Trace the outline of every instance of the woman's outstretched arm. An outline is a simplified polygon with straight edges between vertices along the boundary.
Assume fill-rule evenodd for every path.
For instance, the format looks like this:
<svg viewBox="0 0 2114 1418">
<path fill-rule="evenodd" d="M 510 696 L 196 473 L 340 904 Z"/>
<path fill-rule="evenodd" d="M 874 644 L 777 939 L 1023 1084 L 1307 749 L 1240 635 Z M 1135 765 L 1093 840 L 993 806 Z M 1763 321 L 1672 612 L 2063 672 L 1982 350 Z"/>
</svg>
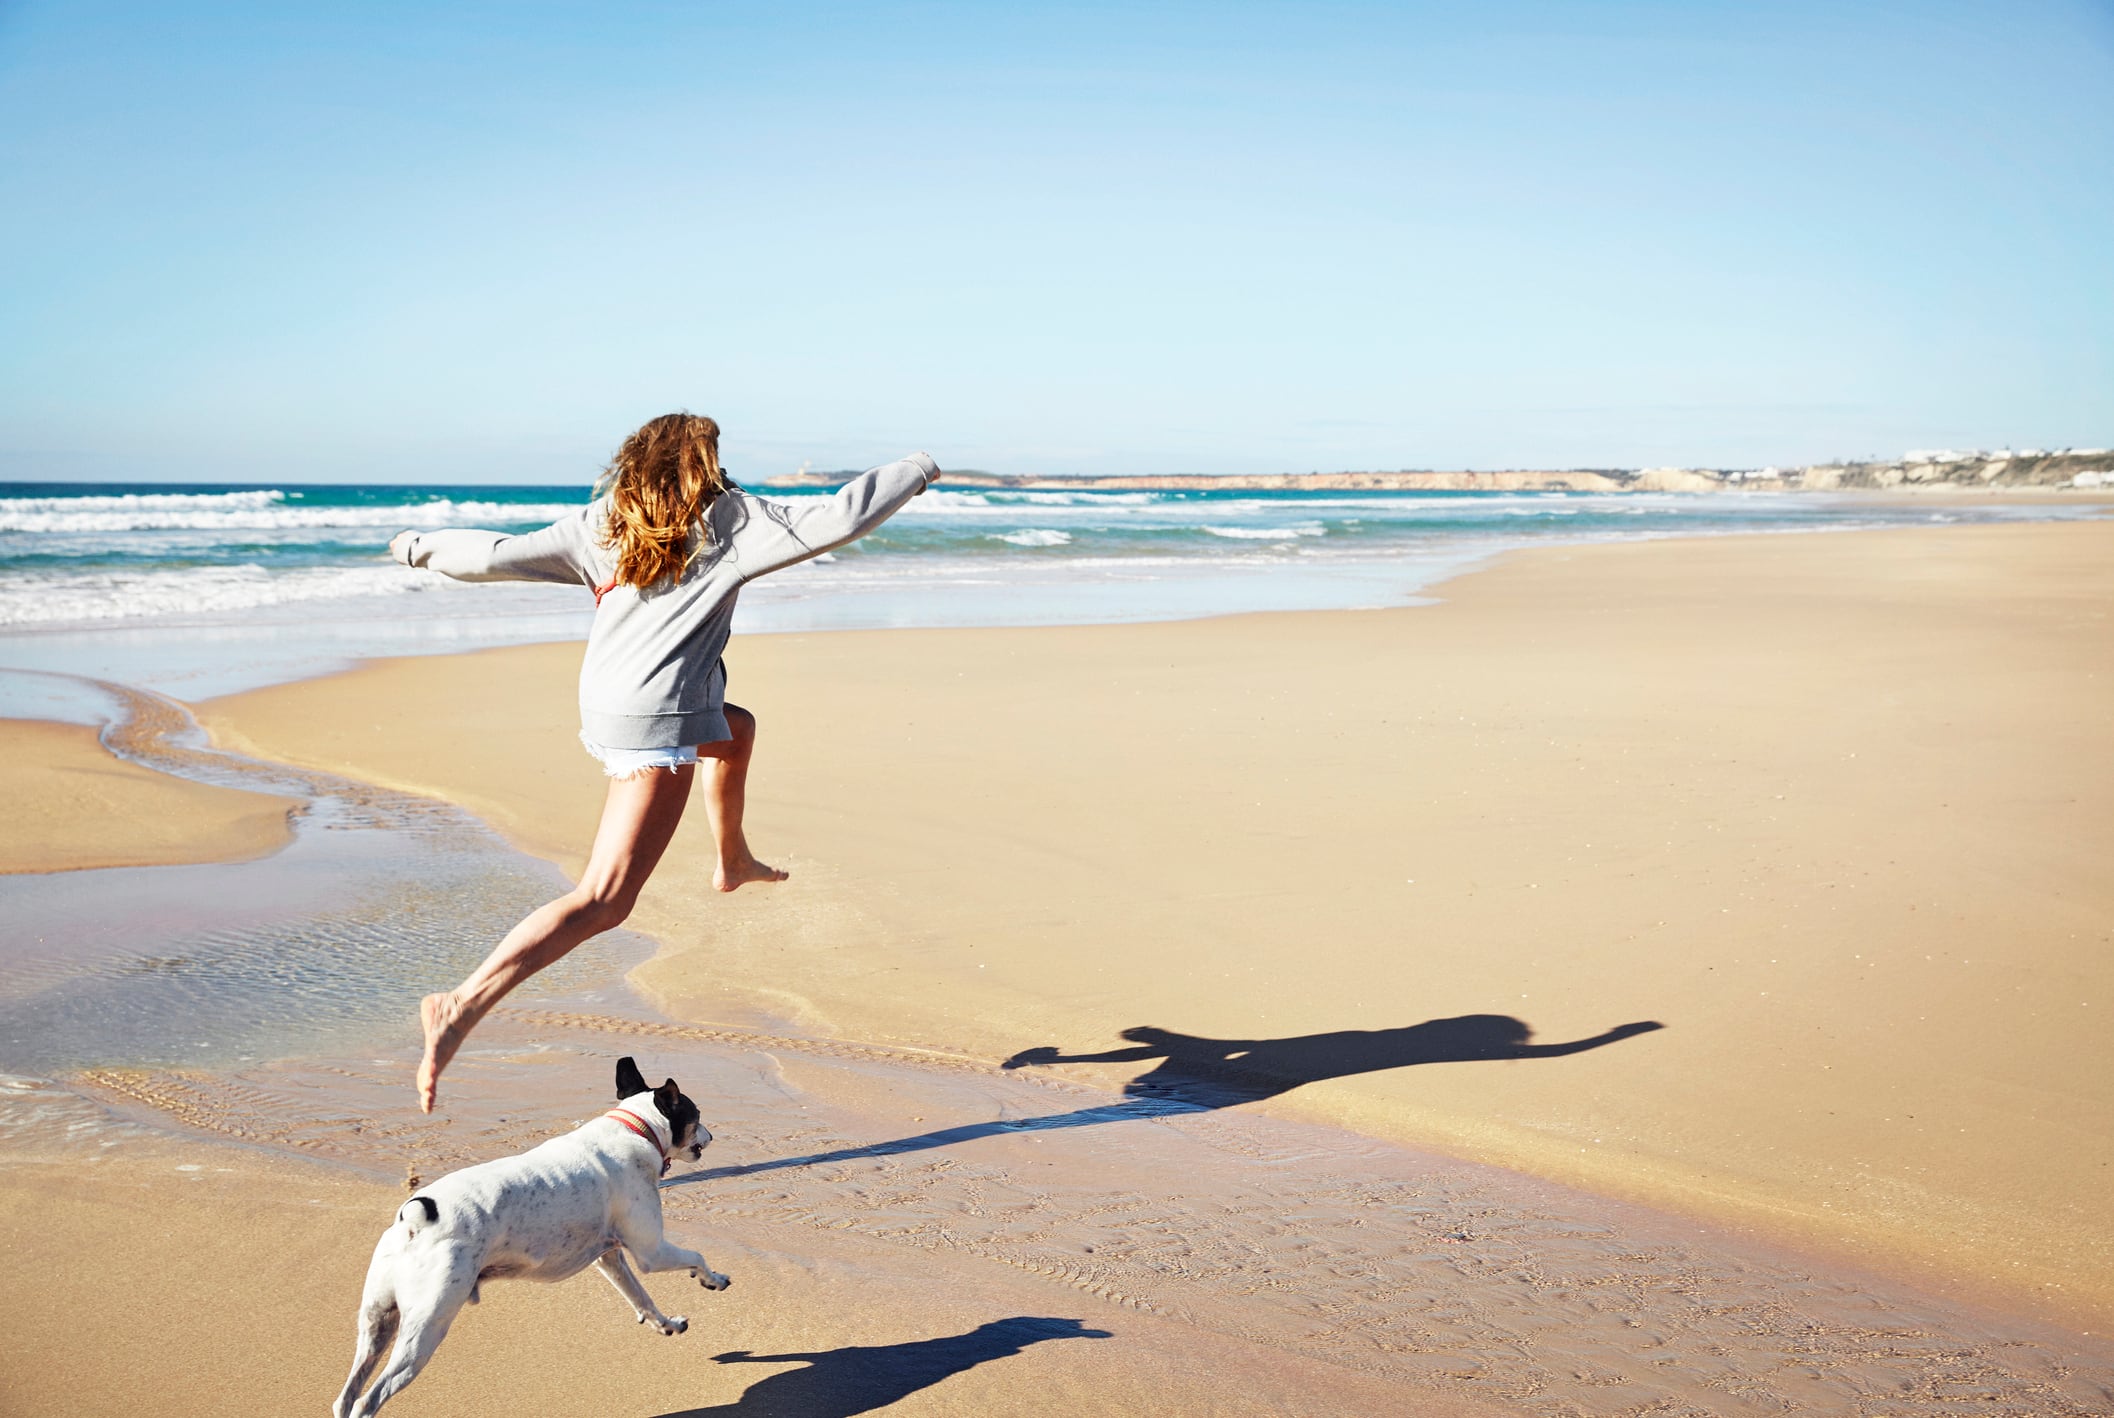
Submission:
<svg viewBox="0 0 2114 1418">
<path fill-rule="evenodd" d="M 596 586 L 595 540 L 590 523 L 597 509 L 591 505 L 538 531 L 516 535 L 469 529 L 401 532 L 390 542 L 391 557 L 408 566 L 432 570 L 462 581 L 520 580 Z"/>
<path fill-rule="evenodd" d="M 756 512 L 731 531 L 730 551 L 744 582 L 821 554 L 870 533 L 941 476 L 939 468 L 928 454 L 919 453 L 861 474 L 828 499 L 796 503 L 753 497 L 744 499 Z"/>
</svg>

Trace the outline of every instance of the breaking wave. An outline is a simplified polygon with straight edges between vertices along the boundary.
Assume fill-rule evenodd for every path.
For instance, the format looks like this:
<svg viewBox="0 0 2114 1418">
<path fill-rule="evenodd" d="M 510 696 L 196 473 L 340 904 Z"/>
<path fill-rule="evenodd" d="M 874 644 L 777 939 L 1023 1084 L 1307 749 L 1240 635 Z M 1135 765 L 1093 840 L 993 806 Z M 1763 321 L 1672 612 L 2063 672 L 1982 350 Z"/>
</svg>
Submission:
<svg viewBox="0 0 2114 1418">
<path fill-rule="evenodd" d="M 285 491 L 267 490 L 212 494 L 131 494 L 108 496 L 0 498 L 0 533 L 115 533 L 177 530 L 211 532 L 302 530 L 337 528 L 386 528 L 540 524 L 554 521 L 578 509 L 580 503 L 524 503 L 449 499 L 340 505 L 291 503 Z"/>
</svg>

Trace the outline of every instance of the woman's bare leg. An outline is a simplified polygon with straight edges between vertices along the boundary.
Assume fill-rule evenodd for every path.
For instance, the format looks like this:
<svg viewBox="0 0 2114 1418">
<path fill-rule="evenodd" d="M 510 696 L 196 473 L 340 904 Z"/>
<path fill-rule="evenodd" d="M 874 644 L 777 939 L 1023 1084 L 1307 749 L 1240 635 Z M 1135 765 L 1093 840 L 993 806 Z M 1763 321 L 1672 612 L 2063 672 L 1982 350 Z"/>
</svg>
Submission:
<svg viewBox="0 0 2114 1418">
<path fill-rule="evenodd" d="M 593 936 L 622 923 L 681 820 L 692 785 L 693 770 L 687 766 L 676 770 L 658 769 L 611 781 L 590 860 L 577 887 L 537 910 L 517 925 L 462 984 L 448 992 L 426 996 L 420 1007 L 426 1047 L 416 1076 L 422 1110 L 433 1111 L 438 1078 L 469 1032 L 513 988 Z"/>
<path fill-rule="evenodd" d="M 744 836 L 745 784 L 756 735 L 756 718 L 750 711 L 728 703 L 724 708 L 732 736 L 729 740 L 698 746 L 700 763 L 706 772 L 704 798 L 718 853 L 713 885 L 722 892 L 730 892 L 748 883 L 783 881 L 790 873 L 756 860 Z"/>
</svg>

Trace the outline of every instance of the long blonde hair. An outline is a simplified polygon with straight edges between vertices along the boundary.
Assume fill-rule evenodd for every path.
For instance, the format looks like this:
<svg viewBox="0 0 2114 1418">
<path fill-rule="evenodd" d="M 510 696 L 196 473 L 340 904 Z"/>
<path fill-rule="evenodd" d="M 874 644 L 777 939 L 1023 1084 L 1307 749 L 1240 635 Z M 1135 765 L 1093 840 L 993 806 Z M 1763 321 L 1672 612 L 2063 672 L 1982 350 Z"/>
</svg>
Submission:
<svg viewBox="0 0 2114 1418">
<path fill-rule="evenodd" d="M 691 555 L 690 539 L 707 507 L 730 486 L 718 458 L 719 427 L 713 419 L 678 411 L 648 421 L 626 439 L 608 465 L 599 491 L 609 498 L 609 511 L 602 544 L 616 552 L 616 581 L 643 589 L 679 576 Z"/>
</svg>

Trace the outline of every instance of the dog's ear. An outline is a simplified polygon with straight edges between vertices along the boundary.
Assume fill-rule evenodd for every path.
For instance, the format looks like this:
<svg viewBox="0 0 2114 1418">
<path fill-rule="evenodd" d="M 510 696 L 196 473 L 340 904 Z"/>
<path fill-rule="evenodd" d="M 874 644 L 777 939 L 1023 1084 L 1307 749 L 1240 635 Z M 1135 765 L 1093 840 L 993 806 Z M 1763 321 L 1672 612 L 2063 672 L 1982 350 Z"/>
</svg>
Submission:
<svg viewBox="0 0 2114 1418">
<path fill-rule="evenodd" d="M 631 1056 L 626 1056 L 618 1061 L 615 1077 L 617 1096 L 619 1100 L 647 1091 L 648 1086 Z"/>
<path fill-rule="evenodd" d="M 681 1095 L 675 1080 L 668 1078 L 662 1086 L 654 1091 L 654 1101 L 664 1118 L 673 1123 L 676 1117 L 677 1102 Z"/>
</svg>

